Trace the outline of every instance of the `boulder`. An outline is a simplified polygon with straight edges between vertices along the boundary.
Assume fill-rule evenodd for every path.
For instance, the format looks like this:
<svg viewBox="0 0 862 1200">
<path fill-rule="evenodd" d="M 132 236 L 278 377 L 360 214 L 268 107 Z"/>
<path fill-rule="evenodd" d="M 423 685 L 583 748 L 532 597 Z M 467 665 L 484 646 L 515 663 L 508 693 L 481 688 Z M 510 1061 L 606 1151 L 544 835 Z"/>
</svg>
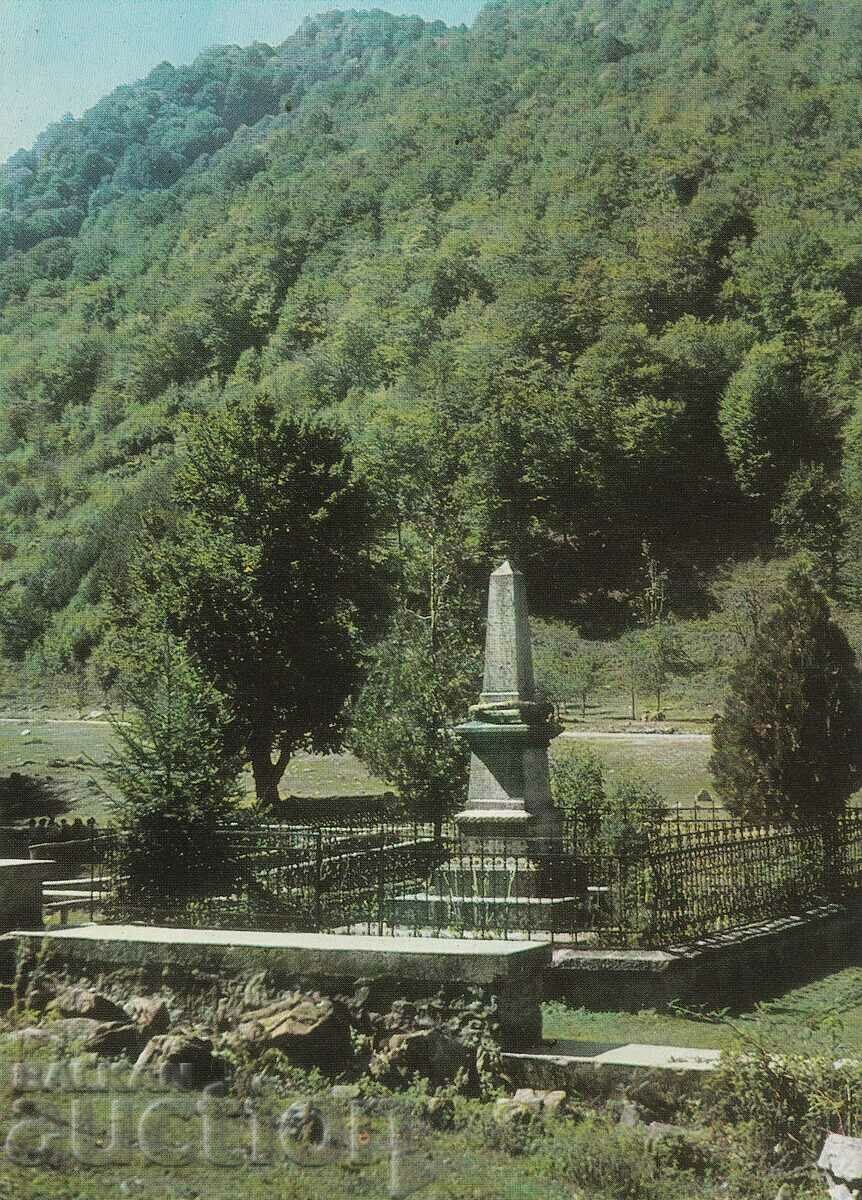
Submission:
<svg viewBox="0 0 862 1200">
<path fill-rule="evenodd" d="M 437 1086 L 452 1082 L 458 1072 L 463 1070 L 472 1079 L 476 1074 L 475 1052 L 438 1027 L 405 1033 L 396 1033 L 389 1038 L 387 1046 L 378 1053 L 371 1062 L 371 1072 L 380 1079 L 394 1075 L 405 1078 L 417 1073 Z"/>
<path fill-rule="evenodd" d="M 79 1041 L 93 1036 L 101 1026 L 102 1022 L 86 1017 L 70 1017 L 49 1022 L 44 1027 L 63 1041 L 67 1043 Z"/>
<path fill-rule="evenodd" d="M 514 1097 L 514 1102 L 530 1105 L 538 1112 L 545 1114 L 555 1114 L 562 1108 L 566 1099 L 566 1092 L 562 1090 L 545 1090 L 526 1088 L 516 1090 Z"/>
<path fill-rule="evenodd" d="M 314 1066 L 327 1070 L 341 1070 L 350 1062 L 352 1055 L 349 1022 L 346 1011 L 329 998 L 299 994 L 284 998 L 256 1011 L 245 1013 L 230 1041 L 234 1044 L 255 1054 L 275 1050 L 303 1065 Z"/>
<path fill-rule="evenodd" d="M 853 1200 L 862 1184 L 862 1139 L 831 1133 L 826 1138 L 817 1166 L 823 1173 L 831 1200 Z"/>
<path fill-rule="evenodd" d="M 69 987 L 61 990 L 57 996 L 57 1006 L 61 1016 L 72 1018 L 85 1018 L 102 1022 L 128 1022 L 129 1016 L 126 1011 L 103 994 L 95 990 L 81 987 Z"/>
<path fill-rule="evenodd" d="M 213 1046 L 211 1041 L 187 1030 L 180 1030 L 173 1033 L 153 1037 L 140 1054 L 135 1064 L 134 1073 L 149 1072 L 155 1074 L 174 1072 L 191 1085 L 204 1083 L 219 1076 L 221 1072 L 212 1052 Z"/>
<path fill-rule="evenodd" d="M 61 1045 L 62 1039 L 55 1033 L 44 1027 L 30 1026 L 12 1031 L 3 1035 L 2 1040 L 8 1042 L 17 1043 L 16 1050 L 17 1055 L 25 1053 L 27 1049 L 38 1046 L 53 1047 Z"/>
<path fill-rule="evenodd" d="M 166 1004 L 160 997 L 154 996 L 148 997 L 134 997 L 127 1006 L 129 1015 L 137 1026 L 145 1039 L 165 1034 L 170 1030 L 170 1015 Z"/>
<path fill-rule="evenodd" d="M 54 998 L 53 994 L 49 989 L 39 982 L 31 982 L 25 994 L 24 1001 L 26 1008 L 33 1012 L 44 1012 L 48 1007 Z"/>
<path fill-rule="evenodd" d="M 618 1113 L 618 1123 L 622 1126 L 628 1128 L 637 1128 L 643 1124 L 643 1115 L 639 1107 L 634 1103 L 627 1099 L 623 1099 L 619 1106 Z"/>
<path fill-rule="evenodd" d="M 347 1001 L 348 1007 L 355 1018 L 361 1021 L 365 1017 L 371 1014 L 384 1014 L 399 1000 L 400 986 L 397 980 L 390 976 L 381 976 L 359 978 L 355 981 L 353 993 Z"/>
<path fill-rule="evenodd" d="M 97 1029 L 84 1043 L 82 1049 L 85 1053 L 90 1052 L 103 1057 L 113 1058 L 124 1054 L 137 1059 L 146 1040 L 139 1026 L 127 1020 L 123 1022 L 117 1021 L 101 1023 Z"/>
<path fill-rule="evenodd" d="M 513 1098 L 501 1098 L 496 1101 L 494 1108 L 494 1120 L 501 1125 L 528 1125 L 538 1114 L 538 1109 L 535 1105 L 517 1101 Z"/>
<path fill-rule="evenodd" d="M 243 987 L 239 1002 L 236 1006 L 242 1011 L 259 1009 L 272 1002 L 273 990 L 270 986 L 269 972 L 264 970 L 255 973 L 248 978 Z"/>
</svg>

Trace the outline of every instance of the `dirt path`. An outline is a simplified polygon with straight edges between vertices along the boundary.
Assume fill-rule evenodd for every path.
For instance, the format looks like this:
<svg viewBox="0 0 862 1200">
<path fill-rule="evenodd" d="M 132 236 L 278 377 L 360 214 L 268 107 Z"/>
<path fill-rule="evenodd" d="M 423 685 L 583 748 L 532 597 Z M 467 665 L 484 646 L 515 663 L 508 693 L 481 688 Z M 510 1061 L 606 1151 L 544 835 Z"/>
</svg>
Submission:
<svg viewBox="0 0 862 1200">
<path fill-rule="evenodd" d="M 590 740 L 615 740 L 626 741 L 639 744 L 661 744 L 665 742 L 701 742 L 710 739 L 711 735 L 707 733 L 697 732 L 657 732 L 649 733 L 576 730 L 567 730 L 558 736 L 562 738 Z"/>
<path fill-rule="evenodd" d="M 581 730 L 566 730 L 559 736 L 566 739 L 583 740 L 616 740 L 642 744 L 661 743 L 666 741 L 683 742 L 698 742 L 710 739 L 711 734 L 699 732 L 653 732 Z M 111 726 L 109 721 L 99 719 L 43 718 L 35 715 L 15 717 L 4 716 L 0 717 L 0 723 L 26 724 L 35 726 L 44 725 L 75 726 Z"/>
<path fill-rule="evenodd" d="M 31 717 L 0 717 L 0 722 L 37 726 L 46 725 L 101 726 L 110 726 L 110 722 L 103 720 L 95 719 L 43 718 L 35 715 Z"/>
</svg>

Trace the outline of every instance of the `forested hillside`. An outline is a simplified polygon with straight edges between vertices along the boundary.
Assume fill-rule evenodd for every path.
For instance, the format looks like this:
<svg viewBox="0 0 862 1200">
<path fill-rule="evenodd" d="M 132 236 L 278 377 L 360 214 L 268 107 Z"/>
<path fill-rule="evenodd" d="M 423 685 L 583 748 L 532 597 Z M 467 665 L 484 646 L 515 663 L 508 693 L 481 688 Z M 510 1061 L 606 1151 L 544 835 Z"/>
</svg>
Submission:
<svg viewBox="0 0 862 1200">
<path fill-rule="evenodd" d="M 20 657 L 37 647 L 57 667 L 83 661 L 97 642 L 109 592 L 122 589 L 127 552 L 145 515 L 167 509 L 182 427 L 228 396 L 265 392 L 280 406 L 340 414 L 404 553 L 422 539 L 440 540 L 483 568 L 499 549 L 515 555 L 534 577 L 538 606 L 570 613 L 630 586 L 644 537 L 689 587 L 711 564 L 758 550 L 812 545 L 836 573 L 858 541 L 862 428 L 858 411 L 862 368 L 862 8 L 840 0 L 522 0 L 488 6 L 470 31 L 377 13 L 333 13 L 308 22 L 282 45 L 212 50 L 188 67 L 158 66 L 145 81 L 118 90 L 80 119 L 61 122 L 4 166 L 0 191 L 0 619 L 7 655 Z"/>
</svg>

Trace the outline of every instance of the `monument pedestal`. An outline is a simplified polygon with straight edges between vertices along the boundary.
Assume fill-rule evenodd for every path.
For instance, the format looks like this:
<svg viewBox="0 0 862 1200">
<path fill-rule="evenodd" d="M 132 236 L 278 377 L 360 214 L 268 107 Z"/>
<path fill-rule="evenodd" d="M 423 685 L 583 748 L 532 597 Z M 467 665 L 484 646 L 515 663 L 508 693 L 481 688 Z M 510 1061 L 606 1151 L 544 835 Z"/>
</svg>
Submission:
<svg viewBox="0 0 862 1200">
<path fill-rule="evenodd" d="M 471 853 L 509 854 L 519 856 L 554 848 L 547 843 L 561 843 L 563 818 L 551 805 L 549 782 L 547 748 L 554 733 L 549 706 L 522 703 L 504 710 L 480 704 L 471 709 L 471 720 L 456 730 L 468 742 L 471 752 L 469 797 L 467 807 L 457 814 L 455 819 L 464 848 Z"/>
<path fill-rule="evenodd" d="M 555 932 L 572 929 L 586 890 L 586 881 L 572 877 L 577 870 L 572 859 L 563 855 L 563 818 L 551 801 L 548 761 L 548 744 L 559 731 L 551 706 L 536 699 L 529 628 L 523 577 L 506 562 L 490 576 L 483 690 L 478 704 L 471 707 L 468 721 L 457 728 L 471 750 L 467 806 L 455 816 L 459 837 L 449 861 L 435 872 L 425 893 L 401 897 L 392 904 L 394 923 L 419 928 L 461 927 L 487 933 L 517 931 Z"/>
</svg>

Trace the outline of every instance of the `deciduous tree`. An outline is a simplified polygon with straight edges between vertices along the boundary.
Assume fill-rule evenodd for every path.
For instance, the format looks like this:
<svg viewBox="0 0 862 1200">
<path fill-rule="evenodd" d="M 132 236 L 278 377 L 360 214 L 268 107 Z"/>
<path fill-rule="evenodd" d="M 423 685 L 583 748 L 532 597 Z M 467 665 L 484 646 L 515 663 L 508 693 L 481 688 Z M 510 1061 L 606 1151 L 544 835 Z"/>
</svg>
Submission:
<svg viewBox="0 0 862 1200">
<path fill-rule="evenodd" d="M 171 630 L 184 642 L 208 681 L 224 696 L 232 715 L 231 742 L 252 766 L 259 801 L 272 802 L 291 755 L 301 747 L 324 752 L 339 748 L 344 729 L 343 708 L 361 677 L 360 639 L 380 617 L 385 595 L 373 555 L 377 515 L 368 489 L 355 475 L 342 432 L 323 421 L 289 416 L 279 418 L 268 399 L 234 400 L 189 431 L 187 451 L 174 488 L 179 517 L 169 537 L 160 542 L 151 538 L 138 569 L 143 584 L 155 592 Z"/>
</svg>

